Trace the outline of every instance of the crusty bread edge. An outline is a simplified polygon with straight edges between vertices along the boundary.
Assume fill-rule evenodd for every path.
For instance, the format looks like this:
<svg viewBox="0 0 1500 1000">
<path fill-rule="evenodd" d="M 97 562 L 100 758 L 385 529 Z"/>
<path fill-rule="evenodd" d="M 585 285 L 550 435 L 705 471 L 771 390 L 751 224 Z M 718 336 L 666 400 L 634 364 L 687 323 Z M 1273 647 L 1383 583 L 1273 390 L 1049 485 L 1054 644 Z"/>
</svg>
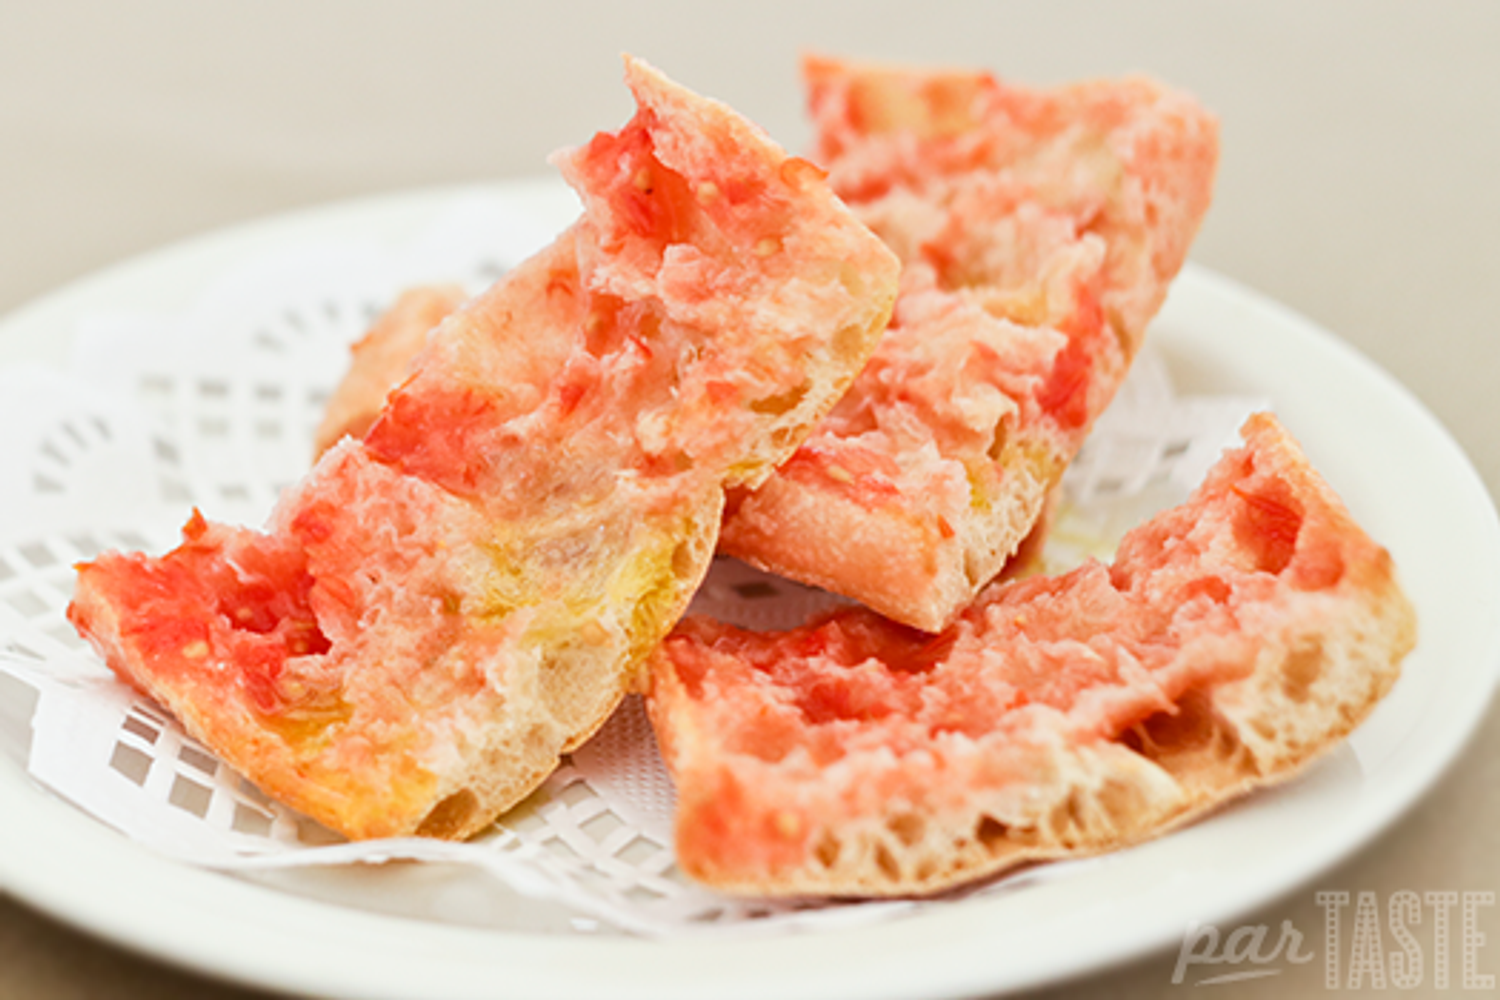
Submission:
<svg viewBox="0 0 1500 1000">
<path fill-rule="evenodd" d="M 917 521 L 905 507 L 864 507 L 859 501 L 819 483 L 772 477 L 759 490 L 736 498 L 718 543 L 722 553 L 807 585 L 835 591 L 891 619 L 927 632 L 940 632 L 952 622 L 980 588 L 996 576 L 1036 526 L 1065 464 L 1050 434 L 1043 432 L 1006 442 L 999 464 L 1005 471 L 1008 488 L 975 498 L 968 512 L 946 538 L 937 525 Z M 808 537 L 839 540 L 832 548 L 808 545 Z M 824 525 L 816 533 L 798 530 L 811 522 Z M 891 585 L 894 579 L 910 584 L 899 589 Z"/>
</svg>

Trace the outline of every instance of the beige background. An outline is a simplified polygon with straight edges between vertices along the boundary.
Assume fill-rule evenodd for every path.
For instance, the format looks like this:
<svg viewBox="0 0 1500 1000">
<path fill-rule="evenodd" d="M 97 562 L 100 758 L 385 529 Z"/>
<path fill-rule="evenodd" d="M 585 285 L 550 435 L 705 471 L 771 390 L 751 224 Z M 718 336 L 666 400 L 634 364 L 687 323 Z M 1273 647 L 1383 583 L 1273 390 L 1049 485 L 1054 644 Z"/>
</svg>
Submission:
<svg viewBox="0 0 1500 1000">
<path fill-rule="evenodd" d="M 688 85 L 733 103 L 794 149 L 805 141 L 795 57 L 808 47 L 868 57 L 987 66 L 1035 84 L 1143 69 L 1194 92 L 1223 118 L 1224 154 L 1216 204 L 1192 256 L 1331 327 L 1400 378 L 1449 427 L 1495 494 L 1500 492 L 1500 430 L 1495 426 L 1500 342 L 1500 4 L 1480 2 L 1045 3 L 664 3 L 254 3 L 169 2 L 24 4 L 0 0 L 0 314 L 102 266 L 180 238 L 280 210 L 412 186 L 537 174 L 548 151 L 619 123 L 628 112 L 616 55 L 626 49 L 648 58 Z M 1463 759 L 1417 808 L 1359 856 L 1245 921 L 1322 928 L 1313 889 L 1500 890 L 1500 715 L 1495 708 Z M 250 997 L 136 957 L 52 923 L 0 892 L 0 998 Z M 1201 993 L 1238 998 L 1322 993 L 1320 962 L 1257 983 L 1171 988 L 1175 950 L 1056 991 L 1083 997 Z M 1480 969 L 1500 973 L 1500 910 L 1480 911 L 1490 942 Z"/>
</svg>

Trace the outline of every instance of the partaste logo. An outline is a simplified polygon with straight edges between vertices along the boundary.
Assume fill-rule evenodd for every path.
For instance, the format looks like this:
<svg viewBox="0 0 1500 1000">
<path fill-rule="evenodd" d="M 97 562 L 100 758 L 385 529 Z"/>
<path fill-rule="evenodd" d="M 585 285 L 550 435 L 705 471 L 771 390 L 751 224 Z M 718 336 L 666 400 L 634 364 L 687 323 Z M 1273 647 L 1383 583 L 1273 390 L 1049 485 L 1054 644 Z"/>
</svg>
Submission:
<svg viewBox="0 0 1500 1000">
<path fill-rule="evenodd" d="M 1289 968 L 1313 962 L 1321 956 L 1324 986 L 1329 990 L 1452 989 L 1495 992 L 1497 975 L 1486 971 L 1483 952 L 1489 937 L 1481 925 L 1481 908 L 1496 906 L 1495 891 L 1399 891 L 1382 900 L 1377 893 L 1322 890 L 1314 895 L 1323 917 L 1320 933 L 1306 934 L 1287 919 L 1274 928 L 1268 924 L 1241 925 L 1225 931 L 1213 924 L 1191 923 L 1185 933 L 1171 982 L 1175 985 L 1210 986 L 1279 975 Z"/>
</svg>

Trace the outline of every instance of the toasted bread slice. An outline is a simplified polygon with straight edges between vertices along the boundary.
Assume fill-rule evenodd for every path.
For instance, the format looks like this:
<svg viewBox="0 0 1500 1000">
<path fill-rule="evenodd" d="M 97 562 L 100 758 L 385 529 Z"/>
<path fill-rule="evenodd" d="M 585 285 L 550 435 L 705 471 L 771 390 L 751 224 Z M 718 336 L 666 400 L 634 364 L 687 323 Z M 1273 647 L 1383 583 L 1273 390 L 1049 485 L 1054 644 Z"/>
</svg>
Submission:
<svg viewBox="0 0 1500 1000">
<path fill-rule="evenodd" d="M 353 838 L 399 835 L 468 836 L 525 795 L 607 717 L 697 587 L 713 553 L 726 485 L 754 485 L 795 447 L 861 368 L 888 319 L 899 268 L 893 256 L 832 194 L 818 169 L 791 157 L 729 108 L 688 92 L 639 61 L 627 60 L 626 79 L 640 109 L 619 133 L 604 133 L 557 161 L 584 201 L 584 216 L 552 244 L 442 322 L 364 440 L 344 439 L 278 505 L 266 534 L 190 520 L 181 547 L 161 557 L 113 553 L 81 566 L 70 618 L 118 673 L 169 707 L 194 734 L 273 796 Z"/>
<path fill-rule="evenodd" d="M 1091 562 L 1065 575 L 995 584 L 945 632 L 933 637 L 851 607 L 786 634 L 750 633 L 705 620 L 687 619 L 654 655 L 649 711 L 678 791 L 676 855 L 686 873 L 720 890 L 757 895 L 885 896 L 930 893 L 1028 862 L 1105 852 L 1158 834 L 1250 789 L 1284 779 L 1349 733 L 1390 688 L 1415 637 L 1415 619 L 1386 552 L 1363 532 L 1278 423 L 1263 414 L 1246 424 L 1244 447 L 1227 453 L 1190 500 L 1126 535 L 1111 567 Z"/>
<path fill-rule="evenodd" d="M 849 393 L 783 469 L 756 493 L 733 497 L 719 547 L 762 568 L 857 599 L 893 619 L 929 631 L 941 630 L 1005 564 L 1034 526 L 1052 489 L 1123 377 L 1208 207 L 1217 157 L 1216 121 L 1193 100 L 1144 79 L 1089 82 L 1046 91 L 1022 89 L 981 73 L 906 70 L 810 59 L 806 66 L 818 139 L 816 154 L 840 195 L 896 250 L 905 267 L 894 319 L 876 354 Z"/>
</svg>

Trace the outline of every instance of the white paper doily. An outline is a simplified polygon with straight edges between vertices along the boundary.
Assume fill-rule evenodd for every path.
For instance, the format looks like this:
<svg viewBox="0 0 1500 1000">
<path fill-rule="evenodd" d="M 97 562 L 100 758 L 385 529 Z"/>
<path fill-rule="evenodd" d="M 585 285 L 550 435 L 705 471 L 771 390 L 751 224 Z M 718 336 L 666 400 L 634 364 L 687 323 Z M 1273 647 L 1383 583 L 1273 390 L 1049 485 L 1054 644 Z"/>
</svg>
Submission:
<svg viewBox="0 0 1500 1000">
<path fill-rule="evenodd" d="M 461 845 L 412 840 L 350 844 L 269 799 L 186 735 L 165 712 L 116 682 L 64 619 L 76 562 L 108 548 L 166 550 L 192 505 L 216 520 L 260 524 L 278 492 L 305 471 L 323 403 L 347 362 L 347 346 L 399 290 L 418 281 L 458 280 L 477 290 L 550 237 L 547 219 L 516 214 L 491 199 L 460 197 L 397 253 L 356 245 L 323 245 L 278 252 L 224 274 L 182 314 L 90 316 L 77 333 L 74 362 L 67 371 L 31 366 L 0 370 L 0 544 L 0 685 L 21 685 L 0 700 L 0 750 L 21 757 L 35 779 L 121 832 L 166 855 L 227 871 L 425 859 L 461 864 L 530 896 L 562 903 L 582 916 L 569 926 L 582 933 L 606 927 L 643 934 L 767 931 L 875 920 L 939 902 L 842 905 L 734 900 L 692 885 L 676 872 L 671 849 L 672 791 L 638 701 L 633 699 L 528 800 L 478 839 Z M 1174 396 L 1164 365 L 1147 350 L 1065 479 L 1065 500 L 1046 553 L 1049 570 L 1109 551 L 1120 534 L 1153 511 L 1185 497 L 1261 399 Z M 691 609 L 752 628 L 788 628 L 837 599 L 720 559 Z M 1028 871 L 973 891 L 994 894 L 1067 873 L 1065 865 Z"/>
</svg>

